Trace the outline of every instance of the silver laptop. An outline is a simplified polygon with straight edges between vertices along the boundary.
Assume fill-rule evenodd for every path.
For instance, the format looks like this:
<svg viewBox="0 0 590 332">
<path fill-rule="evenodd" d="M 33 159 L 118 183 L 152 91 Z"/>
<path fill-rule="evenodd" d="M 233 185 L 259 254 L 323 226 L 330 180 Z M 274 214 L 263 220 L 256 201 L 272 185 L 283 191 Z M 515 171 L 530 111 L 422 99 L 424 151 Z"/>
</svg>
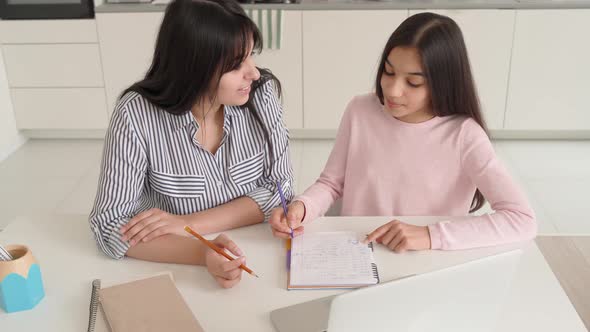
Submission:
<svg viewBox="0 0 590 332">
<path fill-rule="evenodd" d="M 280 332 L 302 332 L 395 331 L 412 332 L 435 331 L 490 331 L 494 330 L 521 255 L 522 250 L 515 250 L 420 275 L 412 276 L 368 287 L 271 311 L 270 317 L 275 329 Z"/>
</svg>

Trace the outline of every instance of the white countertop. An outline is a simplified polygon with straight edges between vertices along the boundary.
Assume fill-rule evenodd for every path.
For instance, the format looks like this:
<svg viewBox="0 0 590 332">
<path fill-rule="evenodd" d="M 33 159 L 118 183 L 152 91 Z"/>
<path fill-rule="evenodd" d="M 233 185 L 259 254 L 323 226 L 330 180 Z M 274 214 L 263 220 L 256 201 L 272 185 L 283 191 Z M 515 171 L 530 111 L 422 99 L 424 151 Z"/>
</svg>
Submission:
<svg viewBox="0 0 590 332">
<path fill-rule="evenodd" d="M 46 296 L 37 307 L 29 311 L 7 314 L 0 310 L 0 327 L 2 331 L 84 331 L 87 326 L 91 281 L 96 278 L 116 280 L 165 271 L 172 271 L 177 286 L 206 331 L 230 331 L 234 330 L 273 331 L 269 316 L 270 310 L 342 292 L 337 290 L 301 291 L 286 291 L 285 243 L 272 237 L 268 224 L 260 224 L 227 232 L 246 253 L 248 264 L 261 278 L 257 279 L 245 274 L 240 284 L 229 290 L 219 288 L 203 267 L 151 263 L 132 259 L 117 261 L 107 258 L 98 251 L 88 227 L 86 216 L 48 216 L 20 217 L 10 223 L 0 235 L 0 244 L 27 244 L 40 264 L 45 286 Z M 584 325 L 534 242 L 509 246 L 452 252 L 427 251 L 396 254 L 379 245 L 375 246 L 375 255 L 382 281 L 453 265 L 518 247 L 524 247 L 524 253 L 516 273 L 510 294 L 499 323 L 497 331 L 586 331 Z M 338 217 L 319 220 L 306 226 L 306 232 L 329 230 L 353 230 L 363 235 L 391 218 L 355 218 Z M 431 223 L 440 218 L 404 217 L 404 221 L 419 224 Z M 230 320 L 226 312 L 234 313 Z M 486 281 L 481 280 L 483 288 Z"/>
</svg>

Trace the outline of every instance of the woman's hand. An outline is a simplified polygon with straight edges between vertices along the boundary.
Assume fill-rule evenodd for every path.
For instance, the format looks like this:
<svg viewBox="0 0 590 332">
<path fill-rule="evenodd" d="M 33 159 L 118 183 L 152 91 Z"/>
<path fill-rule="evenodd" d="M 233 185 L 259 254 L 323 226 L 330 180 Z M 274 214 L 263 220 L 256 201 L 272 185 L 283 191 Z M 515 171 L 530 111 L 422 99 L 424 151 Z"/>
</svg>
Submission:
<svg viewBox="0 0 590 332">
<path fill-rule="evenodd" d="M 121 240 L 126 241 L 132 246 L 140 242 L 146 242 L 163 235 L 168 234 L 174 234 L 184 236 L 188 234 L 184 231 L 184 227 L 189 224 L 185 216 L 182 216 L 171 214 L 156 208 L 151 209 L 140 213 L 134 217 L 125 225 L 120 228 L 120 231 L 122 235 Z"/>
<path fill-rule="evenodd" d="M 302 222 L 305 215 L 305 205 L 300 201 L 293 201 L 288 207 L 288 212 L 286 217 L 282 207 L 274 208 L 271 214 L 269 222 L 274 236 L 280 238 L 287 239 L 291 238 L 291 227 L 293 230 L 293 237 L 294 237 L 304 234 L 304 227 L 302 226 Z"/>
<path fill-rule="evenodd" d="M 221 234 L 211 241 L 220 248 L 229 250 L 235 256 L 241 256 L 231 261 L 213 250 L 207 247 L 205 254 L 205 260 L 207 268 L 209 272 L 220 286 L 224 288 L 230 288 L 236 285 L 241 279 L 243 270 L 240 269 L 239 266 L 246 263 L 243 253 L 239 247 L 225 235 Z"/>
<path fill-rule="evenodd" d="M 407 250 L 425 250 L 431 248 L 431 243 L 430 234 L 427 226 L 417 226 L 404 223 L 398 220 L 394 220 L 381 226 L 370 233 L 364 241 L 366 243 L 374 241 L 382 244 L 397 253 L 401 253 Z"/>
</svg>

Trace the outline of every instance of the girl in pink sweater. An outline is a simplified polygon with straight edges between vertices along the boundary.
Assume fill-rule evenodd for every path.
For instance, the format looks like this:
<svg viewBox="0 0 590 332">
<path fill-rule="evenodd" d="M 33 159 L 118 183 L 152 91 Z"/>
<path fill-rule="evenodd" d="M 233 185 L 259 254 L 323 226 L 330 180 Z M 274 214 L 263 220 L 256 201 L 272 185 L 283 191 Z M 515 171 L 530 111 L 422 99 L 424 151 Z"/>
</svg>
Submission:
<svg viewBox="0 0 590 332">
<path fill-rule="evenodd" d="M 376 241 L 395 251 L 435 249 L 452 250 L 496 245 L 535 238 L 537 227 L 534 214 L 525 197 L 494 152 L 481 112 L 464 41 L 460 29 L 451 18 L 431 13 L 421 13 L 409 17 L 391 35 L 382 54 L 376 78 L 376 92 L 355 97 L 349 103 L 341 121 L 334 147 L 325 168 L 317 181 L 289 205 L 287 217 L 280 208 L 273 210 L 270 222 L 274 235 L 281 238 L 289 238 L 292 226 L 295 236 L 303 233 L 305 224 L 323 215 L 336 200 L 342 198 L 342 216 L 448 216 L 447 220 L 426 226 L 417 226 L 394 220 L 376 229 L 368 235 L 367 241 Z M 487 199 L 495 212 L 478 216 L 469 215 L 482 207 Z"/>
</svg>

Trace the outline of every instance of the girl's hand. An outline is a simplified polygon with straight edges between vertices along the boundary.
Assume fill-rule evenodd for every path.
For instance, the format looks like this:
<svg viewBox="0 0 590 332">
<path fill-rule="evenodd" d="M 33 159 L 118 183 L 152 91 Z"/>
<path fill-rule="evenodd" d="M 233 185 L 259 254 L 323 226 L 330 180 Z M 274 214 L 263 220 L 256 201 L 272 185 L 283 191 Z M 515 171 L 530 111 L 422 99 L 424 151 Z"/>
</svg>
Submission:
<svg viewBox="0 0 590 332">
<path fill-rule="evenodd" d="M 295 237 L 304 234 L 304 227 L 302 226 L 302 222 L 305 215 L 305 205 L 300 201 L 293 201 L 288 207 L 288 213 L 286 217 L 282 207 L 275 208 L 272 212 L 269 221 L 272 231 L 274 236 L 280 238 L 287 239 L 291 238 L 291 226 L 293 230 L 293 236 Z"/>
<path fill-rule="evenodd" d="M 239 268 L 240 265 L 246 263 L 246 261 L 242 251 L 238 246 L 225 235 L 221 234 L 211 241 L 220 248 L 229 250 L 234 256 L 239 256 L 239 257 L 231 261 L 211 249 L 207 247 L 205 254 L 205 262 L 209 272 L 220 286 L 224 288 L 230 288 L 236 285 L 241 279 L 243 270 Z"/>
<path fill-rule="evenodd" d="M 188 225 L 188 221 L 182 216 L 171 214 L 156 208 L 151 209 L 140 213 L 134 217 L 125 225 L 120 228 L 120 231 L 122 235 L 121 240 L 126 241 L 132 246 L 140 242 L 146 242 L 163 235 L 168 234 L 174 234 L 183 236 L 187 236 L 187 234 L 184 230 L 184 226 Z"/>
<path fill-rule="evenodd" d="M 374 241 L 382 244 L 397 253 L 401 253 L 407 250 L 425 250 L 431 248 L 431 241 L 429 232 L 427 226 L 417 226 L 404 223 L 398 220 L 395 220 L 383 225 L 371 232 L 363 242 L 368 243 Z"/>
</svg>

